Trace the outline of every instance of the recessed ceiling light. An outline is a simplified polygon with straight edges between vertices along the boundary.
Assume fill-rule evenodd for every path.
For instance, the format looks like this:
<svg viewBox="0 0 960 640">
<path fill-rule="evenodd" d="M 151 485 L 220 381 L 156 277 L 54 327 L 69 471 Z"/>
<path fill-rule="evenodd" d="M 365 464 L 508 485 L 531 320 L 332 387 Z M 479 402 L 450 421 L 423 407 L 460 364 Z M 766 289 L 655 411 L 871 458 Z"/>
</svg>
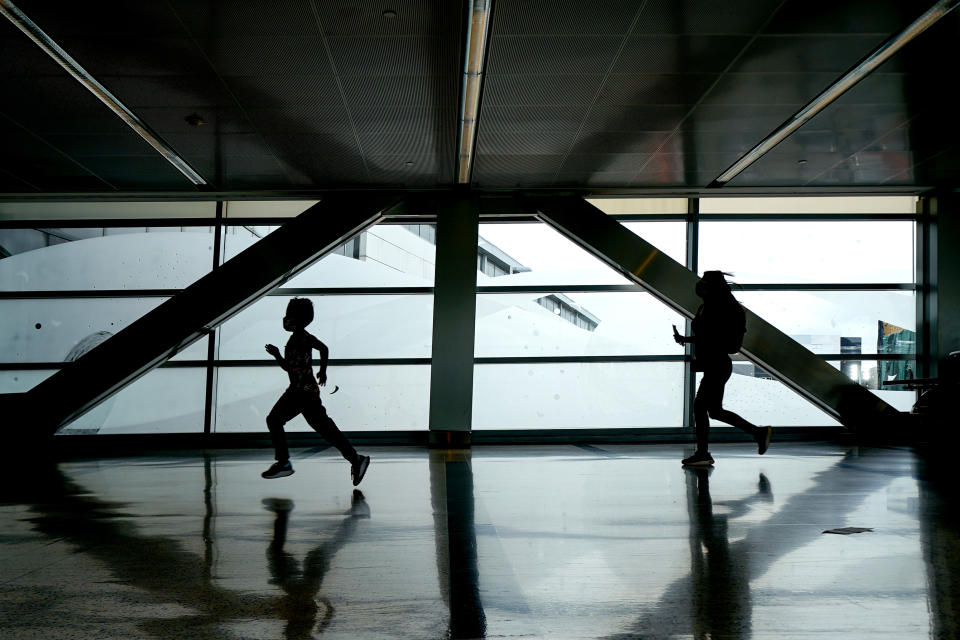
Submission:
<svg viewBox="0 0 960 640">
<path fill-rule="evenodd" d="M 200 115 L 196 113 L 189 114 L 184 119 L 190 126 L 197 127 L 206 124 L 205 120 Z"/>
<path fill-rule="evenodd" d="M 398 17 L 398 16 L 397 12 L 393 10 L 387 9 L 382 12 L 382 16 L 387 19 L 394 19 Z"/>
<path fill-rule="evenodd" d="M 406 161 L 405 164 L 405 166 L 413 166 L 415 163 L 412 161 Z"/>
<path fill-rule="evenodd" d="M 799 161 L 798 159 L 798 164 L 806 164 L 807 162 L 808 161 L 804 159 L 800 159 Z"/>
</svg>

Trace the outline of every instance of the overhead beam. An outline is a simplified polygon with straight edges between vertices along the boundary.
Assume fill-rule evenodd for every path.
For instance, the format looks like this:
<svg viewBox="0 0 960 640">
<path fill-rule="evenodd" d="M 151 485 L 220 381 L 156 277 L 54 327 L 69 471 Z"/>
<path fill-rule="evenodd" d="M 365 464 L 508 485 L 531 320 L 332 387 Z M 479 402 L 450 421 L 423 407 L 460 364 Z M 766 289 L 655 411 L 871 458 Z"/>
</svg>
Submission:
<svg viewBox="0 0 960 640">
<path fill-rule="evenodd" d="M 698 276 L 588 202 L 576 197 L 560 198 L 525 198 L 524 205 L 535 211 L 539 218 L 652 294 L 662 302 L 688 318 L 694 317 L 701 302 L 694 292 Z M 825 361 L 746 308 L 747 327 L 742 354 L 847 427 L 853 430 L 894 419 L 900 413 L 866 389 L 855 383 Z"/>
<path fill-rule="evenodd" d="M 46 436 L 93 407 L 208 333 L 218 325 L 313 263 L 354 235 L 377 223 L 387 209 L 399 201 L 399 196 L 381 193 L 343 192 L 325 196 L 323 200 L 197 281 L 80 358 L 21 396 L 19 406 L 21 421 L 15 428 Z"/>
</svg>

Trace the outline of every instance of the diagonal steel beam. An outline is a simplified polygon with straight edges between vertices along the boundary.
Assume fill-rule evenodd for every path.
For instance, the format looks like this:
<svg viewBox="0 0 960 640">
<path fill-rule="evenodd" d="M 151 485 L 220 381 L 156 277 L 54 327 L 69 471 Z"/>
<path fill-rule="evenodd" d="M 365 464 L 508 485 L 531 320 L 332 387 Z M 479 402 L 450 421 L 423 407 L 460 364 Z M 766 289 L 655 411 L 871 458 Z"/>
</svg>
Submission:
<svg viewBox="0 0 960 640">
<path fill-rule="evenodd" d="M 538 217 L 648 291 L 658 299 L 686 317 L 693 318 L 700 303 L 694 291 L 698 276 L 584 200 L 572 197 L 525 198 L 522 203 L 537 213 Z M 862 426 L 882 424 L 887 425 L 899 416 L 899 412 L 751 311 L 746 310 L 747 331 L 741 353 L 850 429 L 855 430 Z"/>
<path fill-rule="evenodd" d="M 37 435 L 51 434 L 63 425 L 96 405 L 166 360 L 268 292 L 318 260 L 347 239 L 378 222 L 386 210 L 400 201 L 398 195 L 355 192 L 341 192 L 324 196 L 323 200 L 197 281 L 97 347 L 21 396 L 18 401 L 21 422 L 27 415 L 31 432 Z"/>
</svg>

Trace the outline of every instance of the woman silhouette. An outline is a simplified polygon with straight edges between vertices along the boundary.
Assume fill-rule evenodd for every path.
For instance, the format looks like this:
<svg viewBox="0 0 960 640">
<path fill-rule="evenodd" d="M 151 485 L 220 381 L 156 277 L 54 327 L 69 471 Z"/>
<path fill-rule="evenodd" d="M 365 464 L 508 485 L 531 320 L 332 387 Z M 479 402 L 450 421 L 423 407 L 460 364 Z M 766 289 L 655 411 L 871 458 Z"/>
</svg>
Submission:
<svg viewBox="0 0 960 640">
<path fill-rule="evenodd" d="M 694 347 L 694 371 L 702 372 L 703 376 L 694 401 L 697 449 L 693 455 L 681 461 L 684 466 L 711 466 L 714 461 L 708 450 L 709 430 L 709 421 L 711 417 L 725 422 L 750 434 L 757 441 L 759 455 L 765 453 L 770 443 L 772 428 L 755 426 L 737 414 L 722 407 L 724 388 L 732 373 L 732 362 L 728 354 L 737 352 L 740 348 L 745 330 L 745 314 L 720 271 L 706 271 L 696 286 L 696 294 L 703 300 L 691 324 L 693 336 L 681 336 L 674 326 L 674 339 L 679 344 L 693 343 Z"/>
</svg>

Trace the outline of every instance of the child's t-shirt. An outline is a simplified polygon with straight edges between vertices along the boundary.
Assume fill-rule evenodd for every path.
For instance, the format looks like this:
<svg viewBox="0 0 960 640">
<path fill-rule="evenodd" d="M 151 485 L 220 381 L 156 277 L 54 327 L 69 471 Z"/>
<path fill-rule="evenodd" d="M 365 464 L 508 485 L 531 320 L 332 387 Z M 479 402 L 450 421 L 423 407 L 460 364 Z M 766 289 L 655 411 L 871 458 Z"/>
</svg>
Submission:
<svg viewBox="0 0 960 640">
<path fill-rule="evenodd" d="M 320 349 L 321 342 L 315 337 L 307 332 L 294 332 L 287 342 L 284 349 L 284 358 L 290 383 L 288 390 L 319 392 L 319 385 L 312 368 L 313 349 Z"/>
</svg>

